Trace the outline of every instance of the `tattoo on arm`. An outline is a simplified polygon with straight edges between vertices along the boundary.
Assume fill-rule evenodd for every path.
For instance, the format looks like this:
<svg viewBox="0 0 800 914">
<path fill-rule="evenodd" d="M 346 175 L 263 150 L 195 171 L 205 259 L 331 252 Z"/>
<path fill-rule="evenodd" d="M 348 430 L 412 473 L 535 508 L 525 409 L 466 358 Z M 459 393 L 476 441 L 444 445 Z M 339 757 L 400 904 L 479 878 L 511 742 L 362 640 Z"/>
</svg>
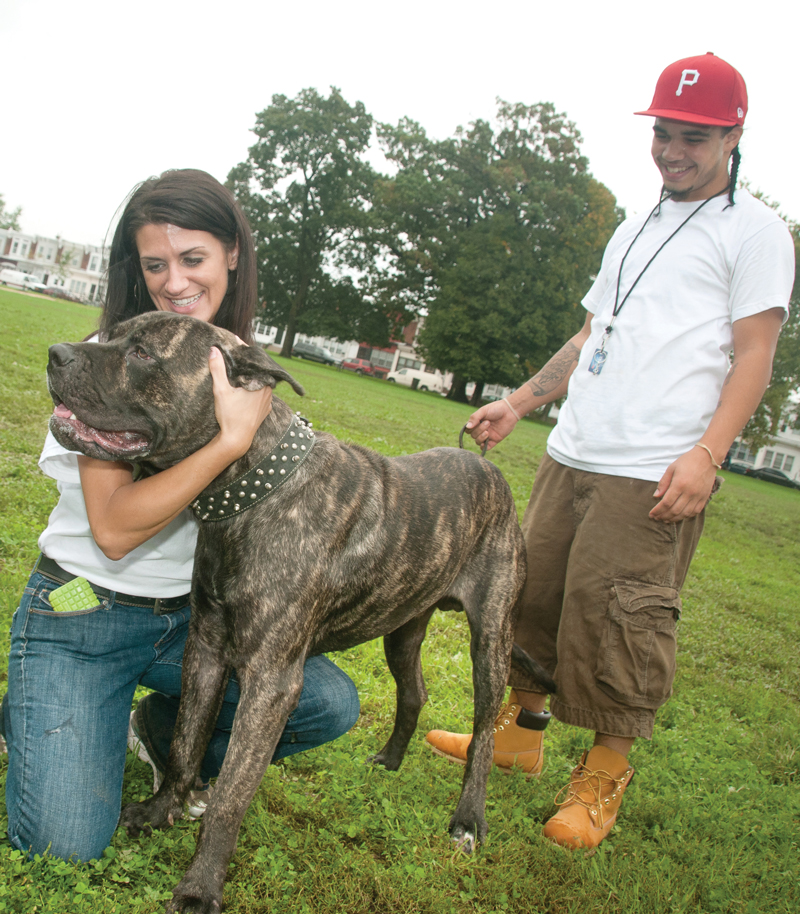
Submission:
<svg viewBox="0 0 800 914">
<path fill-rule="evenodd" d="M 561 385 L 571 373 L 580 356 L 580 349 L 569 341 L 543 368 L 543 369 L 527 382 L 535 397 L 545 396 Z"/>
<path fill-rule="evenodd" d="M 737 367 L 735 362 L 733 362 L 723 382 L 721 394 L 718 400 L 717 405 L 717 409 L 721 406 L 723 397 L 722 398 L 722 393 L 724 393 L 724 389 L 729 383 L 732 379 L 736 368 Z"/>
</svg>

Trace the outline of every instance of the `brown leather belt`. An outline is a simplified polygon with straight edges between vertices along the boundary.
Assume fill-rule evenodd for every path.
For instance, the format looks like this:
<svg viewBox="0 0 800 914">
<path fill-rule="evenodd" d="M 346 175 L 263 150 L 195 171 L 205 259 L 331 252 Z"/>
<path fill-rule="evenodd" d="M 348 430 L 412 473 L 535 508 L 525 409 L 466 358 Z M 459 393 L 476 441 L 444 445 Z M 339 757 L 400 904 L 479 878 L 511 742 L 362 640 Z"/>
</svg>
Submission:
<svg viewBox="0 0 800 914">
<path fill-rule="evenodd" d="M 132 595 L 106 589 L 90 582 L 93 592 L 100 598 L 113 598 L 114 602 L 121 604 L 151 609 L 155 615 L 166 614 L 187 606 L 189 602 L 189 593 L 171 598 L 155 598 Z M 60 584 L 65 584 L 77 577 L 63 568 L 42 553 L 33 570 Z"/>
</svg>

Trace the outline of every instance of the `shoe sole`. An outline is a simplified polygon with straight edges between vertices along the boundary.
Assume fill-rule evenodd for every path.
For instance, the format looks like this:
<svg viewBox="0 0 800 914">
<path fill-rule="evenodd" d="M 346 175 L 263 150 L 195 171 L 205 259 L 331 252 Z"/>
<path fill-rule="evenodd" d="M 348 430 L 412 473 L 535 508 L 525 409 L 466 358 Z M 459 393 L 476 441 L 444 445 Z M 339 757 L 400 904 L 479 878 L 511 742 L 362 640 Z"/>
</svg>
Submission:
<svg viewBox="0 0 800 914">
<path fill-rule="evenodd" d="M 521 772 L 525 775 L 526 779 L 537 778 L 542 774 L 542 768 L 537 771 L 526 772 L 524 768 L 517 766 L 510 768 L 498 765 L 493 763 L 493 767 L 499 772 L 504 775 L 510 775 L 517 772 Z M 464 766 L 466 765 L 466 761 L 457 757 L 448 754 L 427 743 L 432 752 L 441 757 L 451 762 Z"/>
<path fill-rule="evenodd" d="M 127 748 L 141 761 L 149 765 L 153 772 L 153 794 L 157 793 L 161 783 L 162 775 L 149 755 L 145 746 L 136 732 L 133 721 L 135 712 L 132 711 L 129 720 L 129 726 L 127 740 Z"/>
</svg>

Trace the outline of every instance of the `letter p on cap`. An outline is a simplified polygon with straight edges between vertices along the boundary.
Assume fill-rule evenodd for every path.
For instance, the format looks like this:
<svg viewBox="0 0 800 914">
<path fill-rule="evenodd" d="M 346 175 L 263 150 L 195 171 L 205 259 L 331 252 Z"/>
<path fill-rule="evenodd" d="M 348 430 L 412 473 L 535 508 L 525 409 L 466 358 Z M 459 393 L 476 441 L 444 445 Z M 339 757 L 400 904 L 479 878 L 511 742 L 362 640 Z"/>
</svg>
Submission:
<svg viewBox="0 0 800 914">
<path fill-rule="evenodd" d="M 692 86 L 696 84 L 699 78 L 699 71 L 696 69 L 684 69 L 682 72 L 679 84 L 676 92 L 676 96 L 680 96 L 684 86 Z"/>
</svg>

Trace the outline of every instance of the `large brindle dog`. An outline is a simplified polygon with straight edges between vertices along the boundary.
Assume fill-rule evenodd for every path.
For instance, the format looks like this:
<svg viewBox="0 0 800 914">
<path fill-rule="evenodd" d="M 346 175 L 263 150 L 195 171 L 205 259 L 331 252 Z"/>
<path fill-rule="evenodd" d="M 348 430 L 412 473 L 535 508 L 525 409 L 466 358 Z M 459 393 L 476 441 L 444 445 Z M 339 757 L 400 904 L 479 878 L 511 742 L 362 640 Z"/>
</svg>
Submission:
<svg viewBox="0 0 800 914">
<path fill-rule="evenodd" d="M 180 709 L 164 782 L 152 800 L 125 808 L 120 822 L 131 832 L 166 827 L 182 815 L 184 801 L 197 776 L 231 670 L 236 669 L 241 692 L 228 752 L 202 825 L 196 853 L 167 910 L 219 912 L 226 871 L 242 821 L 302 689 L 304 661 L 311 655 L 345 649 L 383 635 L 388 664 L 398 686 L 394 732 L 373 761 L 395 771 L 400 765 L 426 697 L 419 650 L 434 609 L 463 610 L 470 625 L 474 692 L 474 729 L 460 799 L 450 823 L 451 838 L 467 851 L 486 836 L 485 795 L 493 748 L 493 725 L 508 680 L 516 604 L 525 576 L 524 545 L 510 491 L 498 469 L 477 455 L 451 447 L 391 459 L 312 430 L 277 397 L 248 454 L 229 467 L 194 503 L 199 533 L 191 592 L 192 616 L 184 658 Z M 153 473 L 178 463 L 217 434 L 208 357 L 211 346 L 220 347 L 231 384 L 253 389 L 286 381 L 300 394 L 303 389 L 261 349 L 242 345 L 232 334 L 190 317 L 155 312 L 121 324 L 106 343 L 61 344 L 51 347 L 47 381 L 56 406 L 50 428 L 64 447 L 103 459 L 130 461 Z M 531 670 L 533 662 L 515 647 L 514 660 Z M 536 670 L 545 688 L 554 688 L 542 670 Z"/>
</svg>

